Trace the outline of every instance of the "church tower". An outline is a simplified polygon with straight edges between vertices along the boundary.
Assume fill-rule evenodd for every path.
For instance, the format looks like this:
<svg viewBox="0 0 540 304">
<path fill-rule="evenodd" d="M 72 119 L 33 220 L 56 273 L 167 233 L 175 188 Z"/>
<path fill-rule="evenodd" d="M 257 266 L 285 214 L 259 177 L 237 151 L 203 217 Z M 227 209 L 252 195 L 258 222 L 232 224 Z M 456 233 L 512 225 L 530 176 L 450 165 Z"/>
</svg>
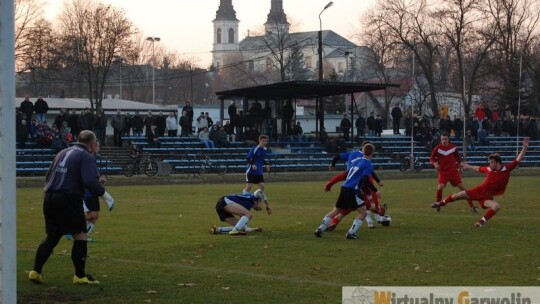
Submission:
<svg viewBox="0 0 540 304">
<path fill-rule="evenodd" d="M 290 24 L 287 22 L 287 18 L 284 12 L 283 7 L 283 0 L 271 0 L 271 8 L 269 13 L 267 16 L 267 20 L 265 24 L 264 23 L 266 33 L 288 32 Z"/>
<path fill-rule="evenodd" d="M 232 0 L 220 0 L 220 4 L 218 9 L 216 12 L 216 18 L 212 21 L 214 25 L 213 28 L 213 39 L 212 62 L 214 67 L 218 68 L 224 64 L 225 57 L 230 54 L 236 54 L 239 50 L 238 35 L 239 21 L 236 17 L 236 13 L 232 4 Z"/>
</svg>

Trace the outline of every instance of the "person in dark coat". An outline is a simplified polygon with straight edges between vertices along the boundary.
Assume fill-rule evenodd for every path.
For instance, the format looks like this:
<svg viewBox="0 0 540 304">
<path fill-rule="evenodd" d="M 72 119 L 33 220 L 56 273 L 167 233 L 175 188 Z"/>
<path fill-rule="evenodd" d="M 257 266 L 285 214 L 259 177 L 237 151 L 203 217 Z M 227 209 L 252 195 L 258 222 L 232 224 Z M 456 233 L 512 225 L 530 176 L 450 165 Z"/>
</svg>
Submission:
<svg viewBox="0 0 540 304">
<path fill-rule="evenodd" d="M 365 133 L 366 120 L 363 118 L 361 113 L 359 113 L 359 117 L 357 118 L 355 122 L 355 126 L 357 129 L 357 136 L 360 137 L 364 137 Z"/>
<path fill-rule="evenodd" d="M 393 122 L 393 134 L 402 134 L 399 132 L 400 126 L 400 121 L 403 116 L 402 113 L 401 109 L 397 103 L 392 110 L 391 113 L 392 118 Z"/>
<path fill-rule="evenodd" d="M 26 121 L 29 122 L 32 120 L 32 115 L 34 111 L 34 104 L 30 101 L 28 96 L 26 96 L 24 100 L 24 101 L 21 102 L 20 109 L 22 113 L 26 115 Z"/>
<path fill-rule="evenodd" d="M 155 134 L 158 138 L 163 137 L 164 137 L 165 133 L 166 125 L 166 118 L 161 111 L 160 111 L 158 115 L 155 119 L 154 122 L 156 127 L 154 131 Z"/>
<path fill-rule="evenodd" d="M 182 111 L 186 111 L 187 117 L 189 117 L 190 121 L 191 126 L 192 125 L 194 118 L 194 112 L 193 108 L 190 103 L 191 102 L 186 102 L 186 104 L 182 109 Z M 190 127 L 189 131 L 189 135 L 192 135 L 192 130 Z"/>
<path fill-rule="evenodd" d="M 42 96 L 39 96 L 34 105 L 34 110 L 37 115 L 38 115 L 38 121 L 39 123 L 43 123 L 46 119 L 46 115 L 49 109 L 48 103 L 44 100 Z"/>
<path fill-rule="evenodd" d="M 136 111 L 134 117 L 133 115 L 132 122 L 133 134 L 136 136 L 142 136 L 143 129 L 144 127 L 144 123 L 143 118 L 139 115 L 139 111 Z"/>
<path fill-rule="evenodd" d="M 231 101 L 229 108 L 228 106 L 228 111 L 229 119 L 232 120 L 232 119 L 236 113 L 237 111 L 237 109 L 234 101 Z"/>
<path fill-rule="evenodd" d="M 375 113 L 371 112 L 369 118 L 368 116 L 367 121 L 368 135 L 371 136 L 375 136 L 375 119 L 374 114 Z"/>
</svg>

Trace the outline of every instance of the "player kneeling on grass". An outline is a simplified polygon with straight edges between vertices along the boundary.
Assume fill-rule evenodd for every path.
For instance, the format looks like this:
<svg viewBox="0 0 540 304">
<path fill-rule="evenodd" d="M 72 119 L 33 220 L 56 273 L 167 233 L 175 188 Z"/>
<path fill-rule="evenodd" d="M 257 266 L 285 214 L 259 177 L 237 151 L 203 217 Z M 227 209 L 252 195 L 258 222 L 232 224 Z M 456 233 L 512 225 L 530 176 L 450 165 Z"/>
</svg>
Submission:
<svg viewBox="0 0 540 304">
<path fill-rule="evenodd" d="M 271 214 L 272 210 L 269 204 L 268 199 L 262 190 L 258 189 L 253 193 L 233 194 L 221 197 L 216 204 L 216 210 L 219 217 L 222 222 L 226 222 L 232 226 L 226 227 L 216 227 L 214 224 L 210 229 L 210 234 L 227 233 L 230 235 L 245 235 L 246 232 L 258 231 L 262 231 L 262 227 L 252 228 L 248 227 L 247 225 L 252 216 L 250 210 L 253 209 L 258 211 L 262 209 L 261 204 L 265 203 L 267 213 Z"/>
<path fill-rule="evenodd" d="M 528 137 L 523 140 L 523 148 L 515 160 L 508 164 L 503 165 L 502 160 L 500 155 L 495 153 L 488 156 L 489 166 L 480 167 L 478 166 L 471 166 L 465 163 L 463 165 L 463 169 L 471 169 L 486 174 L 486 178 L 481 185 L 471 189 L 462 191 L 449 196 L 443 200 L 432 204 L 431 207 L 438 209 L 453 201 L 464 199 L 468 199 L 478 201 L 481 207 L 488 210 L 481 219 L 475 223 L 475 227 L 481 228 L 490 219 L 498 212 L 500 208 L 499 203 L 494 200 L 494 196 L 501 195 L 505 192 L 510 176 L 511 171 L 516 168 L 524 157 L 529 144 L 529 139 Z"/>
<path fill-rule="evenodd" d="M 375 148 L 372 144 L 368 144 L 363 147 L 363 157 L 353 161 L 347 171 L 347 177 L 341 188 L 339 196 L 332 211 L 325 215 L 321 224 L 314 232 L 315 236 L 320 238 L 329 225 L 333 217 L 342 211 L 353 208 L 358 211 L 358 215 L 345 237 L 348 239 L 357 239 L 356 233 L 361 226 L 367 214 L 364 202 L 357 196 L 361 188 L 366 194 L 370 190 L 377 192 L 376 187 L 370 182 L 370 176 L 373 169 L 371 162 Z"/>
</svg>

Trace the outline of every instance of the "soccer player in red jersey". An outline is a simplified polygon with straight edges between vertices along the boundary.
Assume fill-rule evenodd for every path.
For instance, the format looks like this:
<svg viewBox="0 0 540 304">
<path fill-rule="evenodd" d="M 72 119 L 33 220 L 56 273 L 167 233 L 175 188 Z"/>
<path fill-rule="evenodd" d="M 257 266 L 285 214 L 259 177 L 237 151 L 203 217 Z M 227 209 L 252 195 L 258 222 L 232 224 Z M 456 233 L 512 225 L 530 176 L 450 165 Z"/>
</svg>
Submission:
<svg viewBox="0 0 540 304">
<path fill-rule="evenodd" d="M 442 200 L 443 191 L 449 181 L 453 187 L 457 187 L 461 190 L 465 190 L 462 181 L 460 172 L 461 170 L 461 158 L 456 144 L 450 143 L 449 136 L 447 133 L 443 133 L 440 138 L 442 142 L 436 146 L 432 151 L 430 158 L 431 163 L 438 172 L 438 182 L 436 194 L 436 201 L 438 202 Z M 467 201 L 472 212 L 476 212 L 476 208 L 474 206 L 472 200 L 468 199 Z"/>
<path fill-rule="evenodd" d="M 495 153 L 488 156 L 489 166 L 479 167 L 481 166 L 471 166 L 465 163 L 463 165 L 463 169 L 471 169 L 486 174 L 484 182 L 479 186 L 450 195 L 443 200 L 432 204 L 432 208 L 439 208 L 451 202 L 462 199 L 469 199 L 478 201 L 481 207 L 488 210 L 480 220 L 475 223 L 475 227 L 483 227 L 486 222 L 493 217 L 500 208 L 499 203 L 494 200 L 494 196 L 501 195 L 505 192 L 510 176 L 511 171 L 519 164 L 524 157 L 529 145 L 529 139 L 528 137 L 523 140 L 523 148 L 515 160 L 508 164 L 502 164 L 501 156 Z"/>
</svg>

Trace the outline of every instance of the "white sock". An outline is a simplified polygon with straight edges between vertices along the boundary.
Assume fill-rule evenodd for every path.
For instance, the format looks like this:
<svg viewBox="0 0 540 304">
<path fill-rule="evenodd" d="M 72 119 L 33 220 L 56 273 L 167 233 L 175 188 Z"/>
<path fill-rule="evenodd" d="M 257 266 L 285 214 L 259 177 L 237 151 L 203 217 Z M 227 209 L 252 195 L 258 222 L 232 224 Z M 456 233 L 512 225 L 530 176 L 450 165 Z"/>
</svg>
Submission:
<svg viewBox="0 0 540 304">
<path fill-rule="evenodd" d="M 374 224 L 374 222 L 372 216 L 371 217 L 372 212 L 368 210 L 367 213 L 366 217 L 365 219 L 369 226 L 373 226 Z"/>
<path fill-rule="evenodd" d="M 363 221 L 357 218 L 355 218 L 351 227 L 348 232 L 348 234 L 356 234 L 356 233 L 362 225 Z"/>
<path fill-rule="evenodd" d="M 321 224 L 318 228 L 319 230 L 324 231 L 325 231 L 330 224 L 331 222 L 331 218 L 327 216 L 326 215 L 323 219 L 323 220 Z"/>
<path fill-rule="evenodd" d="M 243 230 L 241 229 L 245 227 L 249 221 L 249 217 L 245 216 L 242 216 L 236 225 L 235 225 L 234 229 L 238 231 Z"/>
<path fill-rule="evenodd" d="M 257 230 L 257 228 L 253 228 L 249 227 L 246 225 L 245 227 L 245 231 L 248 232 L 253 232 Z"/>
<path fill-rule="evenodd" d="M 87 227 L 87 232 L 88 234 L 93 230 L 94 226 L 94 224 L 90 222 L 87 221 L 86 223 Z"/>
<path fill-rule="evenodd" d="M 227 233 L 231 231 L 234 227 L 233 226 L 230 226 L 226 227 L 217 227 L 217 232 L 220 233 Z"/>
<path fill-rule="evenodd" d="M 382 222 L 383 218 L 383 217 L 378 214 L 375 213 L 375 217 L 377 221 L 378 222 Z"/>
</svg>

